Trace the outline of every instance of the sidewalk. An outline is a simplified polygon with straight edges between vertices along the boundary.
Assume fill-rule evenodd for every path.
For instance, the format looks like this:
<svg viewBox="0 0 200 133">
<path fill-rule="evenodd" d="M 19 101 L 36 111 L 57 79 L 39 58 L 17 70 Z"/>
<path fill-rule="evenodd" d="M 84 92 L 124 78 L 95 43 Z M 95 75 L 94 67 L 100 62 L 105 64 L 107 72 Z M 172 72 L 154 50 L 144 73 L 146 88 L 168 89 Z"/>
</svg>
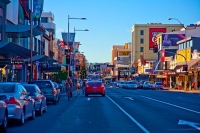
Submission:
<svg viewBox="0 0 200 133">
<path fill-rule="evenodd" d="M 200 94 L 200 90 L 191 90 L 187 91 L 181 90 L 173 89 L 169 87 L 165 87 L 164 90 L 172 91 L 179 92 L 191 93 L 195 93 Z"/>
</svg>

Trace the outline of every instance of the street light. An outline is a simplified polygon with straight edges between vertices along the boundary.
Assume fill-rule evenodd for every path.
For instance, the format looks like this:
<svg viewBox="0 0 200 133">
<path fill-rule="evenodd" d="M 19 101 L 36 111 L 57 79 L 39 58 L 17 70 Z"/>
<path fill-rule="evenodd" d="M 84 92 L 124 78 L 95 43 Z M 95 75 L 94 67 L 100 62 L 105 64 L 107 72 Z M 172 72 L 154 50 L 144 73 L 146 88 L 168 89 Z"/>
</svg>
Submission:
<svg viewBox="0 0 200 133">
<path fill-rule="evenodd" d="M 175 18 L 168 18 L 168 20 L 175 20 L 179 22 L 185 30 L 185 36 L 184 43 L 186 43 L 186 27 L 181 23 L 179 19 Z M 188 90 L 187 89 L 186 87 L 188 86 L 186 86 L 187 82 L 186 80 L 187 76 L 186 74 L 185 76 L 185 85 L 184 90 Z M 186 64 L 187 67 L 187 61 L 186 57 L 182 55 L 180 54 L 177 55 L 181 55 L 183 57 L 184 57 Z"/>
<path fill-rule="evenodd" d="M 74 28 L 74 34 L 76 30 L 77 31 L 90 31 L 87 29 L 82 30 L 78 29 L 75 29 L 75 26 Z"/>
<path fill-rule="evenodd" d="M 69 37 L 70 39 L 69 32 L 69 20 L 72 19 L 86 20 L 88 19 L 84 18 L 76 18 L 70 17 L 68 14 L 68 31 L 67 42 L 68 50 L 69 48 Z M 68 65 L 68 77 L 69 75 L 70 65 Z M 70 53 L 66 53 L 69 54 L 70 54 Z M 69 52 L 69 50 L 67 51 Z"/>
</svg>

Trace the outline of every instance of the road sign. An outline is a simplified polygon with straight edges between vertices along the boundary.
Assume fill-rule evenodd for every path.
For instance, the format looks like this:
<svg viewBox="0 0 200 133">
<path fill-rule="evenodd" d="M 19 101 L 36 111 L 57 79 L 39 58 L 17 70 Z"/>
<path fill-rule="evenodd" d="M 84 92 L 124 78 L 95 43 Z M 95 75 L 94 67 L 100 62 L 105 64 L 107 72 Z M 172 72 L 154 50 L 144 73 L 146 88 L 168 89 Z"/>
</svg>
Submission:
<svg viewBox="0 0 200 133">
<path fill-rule="evenodd" d="M 36 64 L 37 67 L 39 65 L 39 61 L 36 61 L 35 65 Z"/>
</svg>

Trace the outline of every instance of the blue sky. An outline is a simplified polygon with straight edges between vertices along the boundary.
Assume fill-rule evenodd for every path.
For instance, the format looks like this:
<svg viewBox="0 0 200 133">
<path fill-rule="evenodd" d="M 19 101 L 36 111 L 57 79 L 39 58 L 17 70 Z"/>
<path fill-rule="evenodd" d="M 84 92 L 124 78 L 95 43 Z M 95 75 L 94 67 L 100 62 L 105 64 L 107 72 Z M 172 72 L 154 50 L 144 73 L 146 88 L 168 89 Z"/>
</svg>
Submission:
<svg viewBox="0 0 200 133">
<path fill-rule="evenodd" d="M 44 7 L 44 11 L 47 12 L 51 11 L 54 14 L 57 31 L 56 36 L 57 38 L 61 39 L 61 31 L 67 31 L 67 16 L 70 15 L 70 17 L 84 17 L 88 20 L 70 20 L 70 32 L 73 32 L 74 27 L 81 30 L 85 29 L 89 29 L 89 32 L 85 32 L 79 31 L 76 32 L 76 41 L 81 41 L 80 51 L 84 52 L 89 62 L 111 62 L 111 49 L 112 45 L 122 45 L 127 42 L 131 42 L 131 27 L 137 23 L 144 24 L 153 22 L 167 24 L 177 24 L 178 22 L 174 20 L 169 21 L 168 18 L 171 17 L 179 19 L 182 23 L 186 24 L 190 24 L 195 22 L 200 21 L 200 0 L 45 0 Z"/>
</svg>

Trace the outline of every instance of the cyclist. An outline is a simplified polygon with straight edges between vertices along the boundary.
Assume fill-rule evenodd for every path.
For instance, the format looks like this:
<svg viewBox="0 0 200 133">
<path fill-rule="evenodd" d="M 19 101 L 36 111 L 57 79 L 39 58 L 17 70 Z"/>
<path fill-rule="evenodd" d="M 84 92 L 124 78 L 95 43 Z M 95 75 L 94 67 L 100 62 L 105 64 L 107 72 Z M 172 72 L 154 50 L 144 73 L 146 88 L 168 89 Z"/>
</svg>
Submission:
<svg viewBox="0 0 200 133">
<path fill-rule="evenodd" d="M 70 78 L 71 77 L 67 77 L 67 79 L 65 83 L 66 88 L 66 92 L 67 92 L 69 88 L 70 94 L 71 98 L 72 97 L 72 93 L 71 89 L 72 85 L 72 82 Z"/>
<path fill-rule="evenodd" d="M 82 82 L 82 91 L 84 95 L 85 90 L 86 82 L 84 79 Z"/>
</svg>

